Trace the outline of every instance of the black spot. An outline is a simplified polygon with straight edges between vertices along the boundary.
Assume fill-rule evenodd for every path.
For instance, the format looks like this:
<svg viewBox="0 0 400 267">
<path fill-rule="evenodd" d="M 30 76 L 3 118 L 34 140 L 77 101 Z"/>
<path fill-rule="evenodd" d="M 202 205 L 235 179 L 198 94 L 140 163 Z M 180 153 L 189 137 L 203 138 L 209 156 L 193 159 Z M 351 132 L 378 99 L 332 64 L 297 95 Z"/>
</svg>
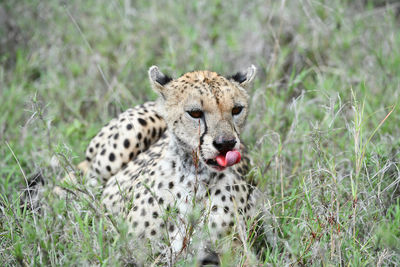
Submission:
<svg viewBox="0 0 400 267">
<path fill-rule="evenodd" d="M 158 137 L 161 137 L 164 131 L 164 129 L 163 128 L 159 128 Z"/>
<path fill-rule="evenodd" d="M 107 152 L 105 151 L 107 150 L 103 149 L 100 154 L 103 155 Z"/>
<path fill-rule="evenodd" d="M 89 149 L 90 154 L 91 153 L 93 152 L 93 148 L 91 146 Z"/>
<path fill-rule="evenodd" d="M 170 232 L 173 232 L 175 227 L 174 226 L 173 224 L 170 224 L 169 229 Z"/>
<path fill-rule="evenodd" d="M 150 174 L 152 177 L 155 173 L 155 171 L 151 171 Z"/>
<path fill-rule="evenodd" d="M 163 184 L 161 181 L 158 185 L 158 189 L 162 188 Z"/>
<path fill-rule="evenodd" d="M 153 229 L 153 231 L 152 229 L 150 233 L 152 236 L 156 235 L 156 231 Z"/>
<path fill-rule="evenodd" d="M 181 195 L 178 191 L 177 196 L 180 200 L 181 196 Z"/>
<path fill-rule="evenodd" d="M 214 205 L 211 210 L 214 212 L 217 212 L 218 208 L 216 205 Z"/>
<path fill-rule="evenodd" d="M 211 226 L 212 228 L 216 228 L 216 223 L 214 222 L 212 222 Z"/>
<path fill-rule="evenodd" d="M 136 200 L 137 199 L 140 197 L 140 193 L 139 192 L 136 196 Z"/>
<path fill-rule="evenodd" d="M 90 161 L 89 162 L 92 160 L 90 159 L 92 158 L 86 157 L 86 161 Z"/>
<path fill-rule="evenodd" d="M 136 228 L 138 224 L 138 222 L 136 221 L 133 222 L 133 227 Z"/>
<path fill-rule="evenodd" d="M 144 226 L 147 227 L 149 226 L 149 222 L 147 221 L 145 221 Z"/>
<path fill-rule="evenodd" d="M 224 194 L 221 198 L 222 201 L 225 201 L 226 200 L 226 196 Z"/>
<path fill-rule="evenodd" d="M 168 186 L 170 190 L 171 189 L 174 187 L 174 183 L 172 182 L 170 182 Z"/>
<path fill-rule="evenodd" d="M 110 172 L 111 172 L 111 167 L 107 165 L 106 168 L 107 171 Z"/>
<path fill-rule="evenodd" d="M 144 208 L 143 208 L 140 215 L 143 216 L 147 215 L 146 214 L 146 212 Z"/>
<path fill-rule="evenodd" d="M 149 116 L 149 118 L 154 124 L 155 121 L 153 117 L 151 116 Z"/>
<path fill-rule="evenodd" d="M 239 191 L 240 189 L 238 185 L 235 185 L 234 188 L 236 191 Z"/>
<path fill-rule="evenodd" d="M 224 207 L 224 212 L 227 213 L 229 212 L 229 207 L 227 206 Z"/>
<path fill-rule="evenodd" d="M 143 126 L 146 126 L 147 124 L 147 123 L 144 119 L 140 118 L 138 118 L 138 122 Z"/>
<path fill-rule="evenodd" d="M 234 226 L 234 222 L 232 220 L 229 224 L 230 227 L 233 227 Z"/>
<path fill-rule="evenodd" d="M 158 218 L 158 213 L 157 212 L 153 212 L 152 217 L 154 218 Z"/>
<path fill-rule="evenodd" d="M 133 126 L 131 125 L 133 124 L 127 124 L 126 126 L 127 130 L 131 130 Z"/>
<path fill-rule="evenodd" d="M 114 135 L 114 139 L 117 140 L 119 136 L 119 133 L 117 133 Z"/>
<path fill-rule="evenodd" d="M 220 191 L 222 190 L 218 189 L 215 191 L 215 195 L 218 195 L 222 192 Z"/>
<path fill-rule="evenodd" d="M 149 197 L 148 202 L 150 204 L 152 204 L 154 200 L 153 197 Z"/>
<path fill-rule="evenodd" d="M 129 159 L 132 160 L 134 156 L 134 152 L 131 152 L 129 155 Z"/>
<path fill-rule="evenodd" d="M 161 206 L 164 202 L 164 199 L 160 197 L 159 201 L 158 201 Z"/>
<path fill-rule="evenodd" d="M 115 154 L 114 153 L 110 153 L 109 155 L 109 159 L 112 163 L 115 159 Z"/>
<path fill-rule="evenodd" d="M 181 184 L 184 180 L 184 176 L 183 174 L 180 178 L 180 179 Z"/>
<path fill-rule="evenodd" d="M 142 136 L 143 135 L 139 132 L 137 135 L 137 139 L 140 140 L 141 140 Z"/>
<path fill-rule="evenodd" d="M 124 146 L 125 148 L 129 148 L 130 144 L 130 141 L 127 139 L 125 139 L 124 142 Z"/>
</svg>

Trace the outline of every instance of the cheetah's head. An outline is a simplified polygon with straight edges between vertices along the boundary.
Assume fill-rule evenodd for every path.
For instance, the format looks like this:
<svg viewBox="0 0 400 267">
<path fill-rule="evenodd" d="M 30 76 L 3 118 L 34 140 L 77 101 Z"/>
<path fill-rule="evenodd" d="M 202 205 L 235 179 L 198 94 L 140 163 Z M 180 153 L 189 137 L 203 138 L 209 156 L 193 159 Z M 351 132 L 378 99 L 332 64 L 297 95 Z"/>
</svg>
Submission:
<svg viewBox="0 0 400 267">
<path fill-rule="evenodd" d="M 160 94 L 161 108 L 160 112 L 167 124 L 169 129 L 180 148 L 189 153 L 197 151 L 201 162 L 210 168 L 222 171 L 227 167 L 240 161 L 240 142 L 239 135 L 245 123 L 248 111 L 248 95 L 245 89 L 249 87 L 256 74 L 256 69 L 254 64 L 245 71 L 239 72 L 228 78 L 209 71 L 198 71 L 187 73 L 176 79 L 172 79 L 162 73 L 155 65 L 149 69 L 149 76 L 153 89 Z M 226 160 L 224 165 L 221 160 Z"/>
</svg>

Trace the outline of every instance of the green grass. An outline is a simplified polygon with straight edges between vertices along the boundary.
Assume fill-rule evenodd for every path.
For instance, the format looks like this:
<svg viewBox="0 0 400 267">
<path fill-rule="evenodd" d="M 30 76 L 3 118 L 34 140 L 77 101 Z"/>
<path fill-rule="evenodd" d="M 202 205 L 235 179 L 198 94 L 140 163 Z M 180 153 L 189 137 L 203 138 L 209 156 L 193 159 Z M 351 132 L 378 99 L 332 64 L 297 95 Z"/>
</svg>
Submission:
<svg viewBox="0 0 400 267">
<path fill-rule="evenodd" d="M 250 148 L 250 154 L 253 161 L 251 177 L 258 182 L 261 196 L 259 208 L 263 229 L 257 234 L 247 233 L 255 241 L 252 247 L 257 259 L 242 251 L 222 256 L 225 266 L 238 265 L 253 266 L 258 265 L 394 265 L 400 262 L 400 18 L 400 6 L 393 1 L 201 1 L 191 2 L 180 0 L 164 2 L 148 1 L 40 1 L 34 0 L 0 3 L 0 189 L 0 265 L 125 265 L 140 259 L 158 264 L 152 253 L 136 249 L 134 242 L 126 234 L 126 225 L 120 220 L 113 221 L 101 212 L 98 191 L 93 198 L 85 194 L 75 199 L 59 199 L 50 192 L 72 163 L 79 163 L 92 136 L 110 119 L 130 107 L 156 97 L 148 84 L 147 69 L 154 64 L 175 77 L 187 71 L 198 69 L 211 69 L 224 74 L 230 74 L 253 63 L 258 67 L 258 75 L 250 95 L 251 110 L 243 138 Z M 19 208 L 21 193 L 26 186 L 24 174 L 28 177 L 40 171 L 47 180 L 41 201 L 50 203 L 39 212 Z M 190 264 L 182 260 L 178 265 Z"/>
</svg>

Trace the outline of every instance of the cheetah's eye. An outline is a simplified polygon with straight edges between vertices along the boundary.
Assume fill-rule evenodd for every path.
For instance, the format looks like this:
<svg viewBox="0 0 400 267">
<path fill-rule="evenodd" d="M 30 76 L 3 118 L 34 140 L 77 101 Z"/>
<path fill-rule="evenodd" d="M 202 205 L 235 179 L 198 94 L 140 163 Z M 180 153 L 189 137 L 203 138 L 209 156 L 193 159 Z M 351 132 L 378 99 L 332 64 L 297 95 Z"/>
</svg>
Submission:
<svg viewBox="0 0 400 267">
<path fill-rule="evenodd" d="M 188 114 L 193 118 L 202 118 L 204 114 L 203 111 L 199 110 L 190 110 L 192 111 L 187 111 Z"/>
<path fill-rule="evenodd" d="M 240 114 L 243 109 L 243 107 L 241 106 L 237 106 L 233 108 L 232 111 L 232 115 L 236 115 Z"/>
</svg>

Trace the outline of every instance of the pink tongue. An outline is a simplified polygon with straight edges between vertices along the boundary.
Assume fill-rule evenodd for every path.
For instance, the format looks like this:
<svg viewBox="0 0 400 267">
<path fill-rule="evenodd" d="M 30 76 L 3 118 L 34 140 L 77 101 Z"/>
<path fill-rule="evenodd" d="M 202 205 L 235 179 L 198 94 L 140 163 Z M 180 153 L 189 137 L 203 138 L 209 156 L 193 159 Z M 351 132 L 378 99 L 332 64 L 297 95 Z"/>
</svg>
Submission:
<svg viewBox="0 0 400 267">
<path fill-rule="evenodd" d="M 241 155 L 239 151 L 235 150 L 231 151 L 228 151 L 225 156 L 223 155 L 218 155 L 216 158 L 217 163 L 221 166 L 224 167 L 228 167 L 233 165 L 239 163 L 241 159 Z"/>
</svg>

